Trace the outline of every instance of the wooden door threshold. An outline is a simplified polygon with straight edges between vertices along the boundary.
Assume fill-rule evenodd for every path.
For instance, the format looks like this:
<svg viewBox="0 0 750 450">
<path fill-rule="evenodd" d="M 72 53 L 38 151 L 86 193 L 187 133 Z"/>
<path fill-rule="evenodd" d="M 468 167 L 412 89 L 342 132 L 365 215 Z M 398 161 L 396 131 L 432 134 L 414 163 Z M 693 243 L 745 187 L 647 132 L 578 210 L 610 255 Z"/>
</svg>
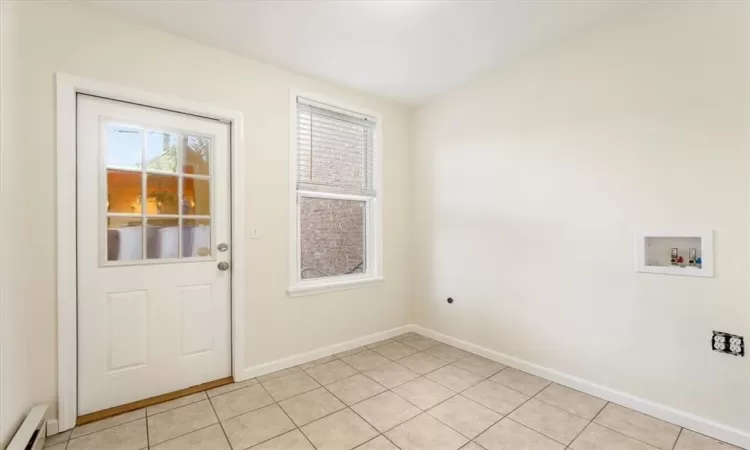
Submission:
<svg viewBox="0 0 750 450">
<path fill-rule="evenodd" d="M 129 412 L 189 395 L 221 386 L 233 383 L 233 378 L 230 376 L 221 379 L 208 382 L 173 392 L 114 407 L 80 416 L 76 419 L 76 427 Z"/>
</svg>

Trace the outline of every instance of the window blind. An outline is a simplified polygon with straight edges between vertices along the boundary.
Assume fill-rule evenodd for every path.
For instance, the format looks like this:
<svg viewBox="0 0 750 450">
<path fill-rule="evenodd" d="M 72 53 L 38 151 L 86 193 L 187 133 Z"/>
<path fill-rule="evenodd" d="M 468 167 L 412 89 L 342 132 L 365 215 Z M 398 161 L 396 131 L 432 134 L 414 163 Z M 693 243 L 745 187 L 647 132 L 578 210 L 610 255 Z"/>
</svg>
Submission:
<svg viewBox="0 0 750 450">
<path fill-rule="evenodd" d="M 297 97 L 297 128 L 298 162 L 297 187 L 301 190 L 311 190 L 358 195 L 375 196 L 374 183 L 374 142 L 375 120 L 366 116 Z"/>
</svg>

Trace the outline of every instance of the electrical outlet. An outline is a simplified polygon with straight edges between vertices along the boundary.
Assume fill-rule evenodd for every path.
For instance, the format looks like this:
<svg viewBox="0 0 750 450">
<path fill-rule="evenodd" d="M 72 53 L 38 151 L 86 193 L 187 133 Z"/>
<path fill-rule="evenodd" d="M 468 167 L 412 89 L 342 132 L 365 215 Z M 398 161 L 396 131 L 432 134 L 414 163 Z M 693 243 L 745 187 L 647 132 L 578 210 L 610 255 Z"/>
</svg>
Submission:
<svg viewBox="0 0 750 450">
<path fill-rule="evenodd" d="M 740 336 L 718 331 L 713 331 L 712 346 L 713 350 L 718 352 L 725 353 L 737 356 L 744 356 L 745 352 L 744 345 L 744 338 Z"/>
</svg>

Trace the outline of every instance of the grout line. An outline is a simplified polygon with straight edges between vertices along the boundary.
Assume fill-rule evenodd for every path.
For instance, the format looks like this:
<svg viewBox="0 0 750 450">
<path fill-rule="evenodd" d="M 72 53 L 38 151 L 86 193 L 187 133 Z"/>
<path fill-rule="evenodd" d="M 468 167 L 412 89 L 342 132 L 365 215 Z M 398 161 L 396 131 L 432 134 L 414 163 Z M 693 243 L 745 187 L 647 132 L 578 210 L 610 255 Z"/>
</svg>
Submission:
<svg viewBox="0 0 750 450">
<path fill-rule="evenodd" d="M 592 419 L 588 421 L 588 422 L 576 435 L 565 448 L 568 449 L 572 449 L 572 445 L 585 430 L 590 426 L 593 421 L 593 419 Z"/>
<path fill-rule="evenodd" d="M 584 394 L 589 396 L 606 402 L 604 406 L 594 415 L 594 418 L 590 419 L 586 417 L 577 414 L 538 398 L 539 393 L 540 394 L 550 386 L 556 383 L 551 383 L 531 397 L 539 402 L 543 403 L 548 406 L 552 407 L 572 415 L 576 417 L 588 421 L 590 424 L 594 420 L 609 402 L 607 402 L 603 399 L 583 393 Z"/>
<path fill-rule="evenodd" d="M 217 420 L 217 422 L 224 435 L 227 442 L 231 449 L 232 445 L 231 442 L 228 437 L 225 430 L 224 430 L 222 422 L 215 410 L 215 408 L 213 404 L 207 394 L 206 395 L 207 399 Z"/>
<path fill-rule="evenodd" d="M 273 397 L 268 391 L 262 383 L 260 383 L 261 386 L 270 398 L 274 401 L 273 405 L 275 405 L 285 414 L 297 431 L 299 431 L 302 436 L 309 442 L 313 449 L 317 449 L 317 448 L 291 417 L 289 415 L 279 403 Z M 268 439 L 269 440 L 273 439 L 278 436 Z M 309 390 L 304 393 L 310 392 Z M 292 399 L 297 396 L 293 396 Z M 293 429 L 289 432 L 294 431 Z M 302 395 L 301 393 L 297 395 Z M 259 443 L 254 445 L 259 445 Z"/>
<path fill-rule="evenodd" d="M 402 450 L 401 447 L 400 447 L 387 436 L 383 433 L 381 435 L 396 448 L 399 450 Z"/>
<path fill-rule="evenodd" d="M 369 443 L 381 436 L 383 435 L 379 433 L 379 434 L 372 438 L 366 441 L 361 444 L 357 445 L 353 450 L 355 450 L 359 448 L 364 445 Z"/>
<path fill-rule="evenodd" d="M 71 431 L 71 437 L 68 438 L 68 441 L 81 438 L 83 437 L 122 425 L 133 422 L 146 417 L 146 408 L 142 408 L 144 412 L 144 417 L 138 417 L 128 421 L 108 426 L 107 427 L 72 438 L 73 431 L 77 428 L 84 427 L 88 425 L 101 422 L 110 419 L 134 412 L 139 410 L 132 411 L 127 413 L 119 414 L 115 416 L 86 424 L 79 427 L 74 427 Z"/>
<path fill-rule="evenodd" d="M 145 416 L 146 428 L 147 449 L 150 449 L 150 445 L 149 428 L 149 418 L 147 409 L 145 409 L 144 412 Z"/>
<path fill-rule="evenodd" d="M 681 435 L 684 429 L 684 427 L 681 427 L 676 438 L 673 446 L 672 447 L 673 450 L 675 449 Z"/>
<path fill-rule="evenodd" d="M 595 421 L 608 405 L 611 404 L 618 405 L 615 403 L 607 402 L 603 408 L 599 412 L 590 422 L 614 432 L 626 437 L 642 443 L 650 447 L 656 448 L 656 447 L 632 436 L 611 428 L 601 423 L 595 422 Z M 678 438 L 682 431 L 682 427 L 678 433 Z M 676 440 L 675 443 L 676 446 Z"/>
<path fill-rule="evenodd" d="M 592 423 L 624 436 L 630 439 L 632 439 L 648 446 L 656 450 L 658 447 L 643 441 L 639 439 L 612 428 L 609 427 L 600 423 L 594 422 L 592 419 Z"/>
<path fill-rule="evenodd" d="M 452 426 L 444 422 L 438 418 L 429 413 L 429 410 L 424 412 L 427 414 L 454 431 L 458 433 L 462 436 L 467 438 L 471 442 L 485 432 L 501 421 L 505 416 L 491 409 L 472 400 L 465 397 L 460 393 L 430 408 L 430 410 L 444 403 L 453 398 L 460 396 L 466 400 L 476 404 L 481 407 L 486 409 L 500 416 L 498 420 L 494 421 L 488 426 L 479 432 L 474 438 L 470 438 L 452 427 Z"/>
<path fill-rule="evenodd" d="M 605 405 L 601 409 L 594 417 L 591 421 L 594 422 L 601 414 L 611 402 L 607 401 L 606 401 Z"/>
<path fill-rule="evenodd" d="M 190 431 L 170 438 L 160 442 L 154 444 L 154 446 L 157 446 L 174 440 L 185 436 L 205 429 L 215 425 L 220 424 L 220 422 L 216 422 L 218 423 L 213 423 Z M 146 448 L 151 448 L 150 446 Z"/>
<path fill-rule="evenodd" d="M 367 424 L 379 434 L 377 435 L 382 435 L 394 445 L 397 449 L 401 450 L 401 448 L 399 447 L 389 439 L 385 435 L 385 434 L 378 429 L 372 424 L 364 418 L 358 413 L 350 406 L 348 405 L 347 404 L 345 409 L 351 410 L 350 411 L 358 417 Z M 323 388 L 336 398 L 339 398 L 329 390 L 328 390 L 326 386 L 323 386 Z M 366 399 L 359 402 L 355 403 L 355 405 L 362 402 L 368 400 Z M 370 441 L 366 441 L 358 446 L 358 447 L 365 444 L 365 443 Z M 388 392 L 389 391 L 386 387 L 386 391 L 382 391 L 384 392 Z M 375 439 L 379 436 L 376 436 L 372 439 Z M 406 421 L 411 420 L 410 418 Z M 381 394 L 379 393 L 380 394 L 375 394 L 377 395 Z M 395 428 L 395 427 L 396 426 L 392 427 Z M 388 431 L 390 430 L 385 430 Z"/>
<path fill-rule="evenodd" d="M 507 416 L 506 415 L 507 420 L 511 421 L 538 434 L 547 438 L 558 444 L 562 445 L 565 449 L 566 448 L 571 444 L 565 444 L 565 443 L 558 440 L 557 439 L 547 435 L 542 432 L 524 424 Z"/>
</svg>

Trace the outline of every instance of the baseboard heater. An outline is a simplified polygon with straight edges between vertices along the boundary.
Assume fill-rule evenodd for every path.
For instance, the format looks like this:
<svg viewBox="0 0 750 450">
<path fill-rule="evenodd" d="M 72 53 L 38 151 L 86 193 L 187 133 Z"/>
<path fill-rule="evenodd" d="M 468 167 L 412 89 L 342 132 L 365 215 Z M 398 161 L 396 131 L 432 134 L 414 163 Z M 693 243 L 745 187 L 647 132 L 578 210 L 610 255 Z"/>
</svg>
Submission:
<svg viewBox="0 0 750 450">
<path fill-rule="evenodd" d="M 46 439 L 46 425 L 45 416 L 47 409 L 47 405 L 38 405 L 31 409 L 9 444 L 5 450 L 42 450 Z"/>
</svg>

